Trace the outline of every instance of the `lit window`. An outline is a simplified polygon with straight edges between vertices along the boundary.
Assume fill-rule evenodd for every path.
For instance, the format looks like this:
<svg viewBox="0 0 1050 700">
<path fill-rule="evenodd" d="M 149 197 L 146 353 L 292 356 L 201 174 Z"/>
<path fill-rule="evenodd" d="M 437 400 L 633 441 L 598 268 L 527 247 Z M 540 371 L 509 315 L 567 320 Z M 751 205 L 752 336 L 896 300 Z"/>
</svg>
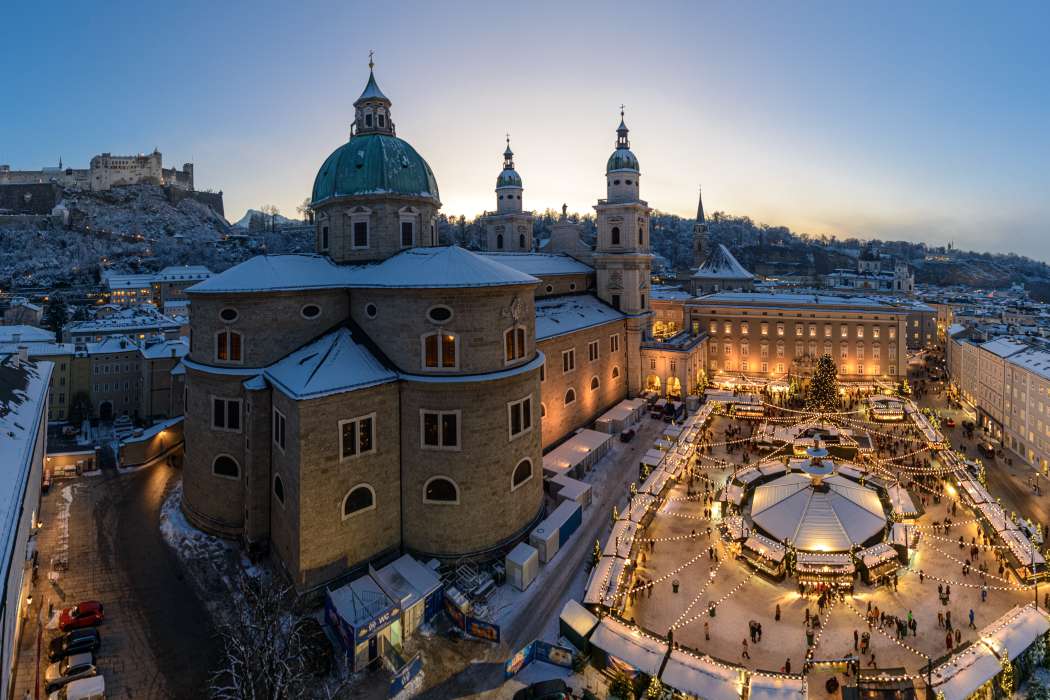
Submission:
<svg viewBox="0 0 1050 700">
<path fill-rule="evenodd" d="M 526 353 L 525 348 L 525 336 L 526 332 L 524 327 L 518 327 L 507 330 L 505 334 L 505 361 L 508 362 L 524 358 Z"/>
<path fill-rule="evenodd" d="M 339 422 L 340 436 L 340 451 L 341 459 L 346 459 L 370 453 L 375 452 L 375 413 L 365 416 Z"/>
<path fill-rule="evenodd" d="M 620 375 L 620 370 L 618 366 L 614 366 L 612 369 L 611 374 L 613 380 L 619 379 Z"/>
<path fill-rule="evenodd" d="M 451 369 L 457 367 L 457 357 L 458 337 L 453 334 L 442 332 L 435 332 L 423 336 L 424 352 L 424 367 L 431 369 Z"/>
<path fill-rule="evenodd" d="M 235 331 L 224 330 L 216 334 L 216 358 L 218 361 L 231 362 L 242 362 L 242 338 L 241 334 Z"/>
</svg>

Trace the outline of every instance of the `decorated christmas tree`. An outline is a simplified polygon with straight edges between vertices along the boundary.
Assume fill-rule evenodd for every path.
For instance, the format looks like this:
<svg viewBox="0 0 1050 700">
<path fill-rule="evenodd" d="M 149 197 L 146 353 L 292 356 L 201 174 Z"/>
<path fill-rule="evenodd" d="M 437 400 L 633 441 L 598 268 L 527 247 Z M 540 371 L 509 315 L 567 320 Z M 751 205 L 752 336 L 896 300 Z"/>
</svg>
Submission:
<svg viewBox="0 0 1050 700">
<path fill-rule="evenodd" d="M 832 412 L 838 407 L 837 378 L 837 369 L 830 355 L 826 354 L 819 358 L 813 375 L 810 381 L 806 395 L 806 409 L 814 411 Z"/>
</svg>

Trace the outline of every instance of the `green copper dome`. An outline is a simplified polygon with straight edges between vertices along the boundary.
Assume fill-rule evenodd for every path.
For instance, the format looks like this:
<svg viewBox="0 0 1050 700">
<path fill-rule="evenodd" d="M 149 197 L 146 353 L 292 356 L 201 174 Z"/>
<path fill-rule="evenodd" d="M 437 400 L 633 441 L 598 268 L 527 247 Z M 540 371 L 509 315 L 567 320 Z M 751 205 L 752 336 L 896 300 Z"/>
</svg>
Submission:
<svg viewBox="0 0 1050 700">
<path fill-rule="evenodd" d="M 618 148 L 610 157 L 607 163 L 607 172 L 621 170 L 640 171 L 638 159 L 629 149 L 623 148 Z"/>
<path fill-rule="evenodd" d="M 325 161 L 319 170 L 313 186 L 312 201 L 313 206 L 334 197 L 381 194 L 393 194 L 439 200 L 437 183 L 431 168 L 410 144 L 394 136 L 380 133 L 356 134 L 345 144 L 336 149 Z"/>
<path fill-rule="evenodd" d="M 512 169 L 504 169 L 498 177 L 496 187 L 498 188 L 509 187 L 522 188 L 522 180 L 518 173 Z"/>
</svg>

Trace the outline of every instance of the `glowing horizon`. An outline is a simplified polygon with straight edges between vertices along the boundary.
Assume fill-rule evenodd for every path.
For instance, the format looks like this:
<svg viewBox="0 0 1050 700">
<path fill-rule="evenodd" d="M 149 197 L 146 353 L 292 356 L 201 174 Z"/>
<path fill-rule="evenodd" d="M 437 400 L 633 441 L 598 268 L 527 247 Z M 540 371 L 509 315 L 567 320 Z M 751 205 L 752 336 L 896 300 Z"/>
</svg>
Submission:
<svg viewBox="0 0 1050 700">
<path fill-rule="evenodd" d="M 12 55 L 35 55 L 10 76 L 8 92 L 17 108 L 6 113 L 0 136 L 0 163 L 28 170 L 57 163 L 83 168 L 94 154 L 162 150 L 166 167 L 193 160 L 198 189 L 223 189 L 229 221 L 267 203 L 294 217 L 325 157 L 348 138 L 354 102 L 368 79 L 368 51 L 375 48 L 377 81 L 392 101 L 397 134 L 413 145 L 435 170 L 446 214 L 470 217 L 495 207 L 493 189 L 509 131 L 527 209 L 587 212 L 604 193 L 604 165 L 613 147 L 621 102 L 642 169 L 642 196 L 657 210 L 692 218 L 701 184 L 706 212 L 722 211 L 806 234 L 911 241 L 1048 258 L 1050 124 L 1050 51 L 1040 33 L 1050 22 L 1050 5 L 1016 3 L 1006 7 L 960 7 L 947 2 L 912 5 L 790 7 L 658 2 L 639 7 L 590 2 L 493 9 L 480 1 L 446 6 L 408 2 L 395 12 L 375 5 L 314 2 L 305 7 L 270 4 L 248 7 L 193 3 L 156 7 L 117 2 L 98 7 L 70 3 L 54 14 L 39 5 L 6 7 L 6 26 L 48 26 L 50 43 L 80 47 L 73 64 L 59 51 L 38 51 L 39 36 L 25 30 L 7 39 Z M 120 62 L 106 42 L 83 42 L 87 36 L 150 37 L 150 61 Z M 423 29 L 427 41 L 404 42 L 406 23 Z M 55 75 L 63 75 L 62 90 L 53 89 Z"/>
</svg>

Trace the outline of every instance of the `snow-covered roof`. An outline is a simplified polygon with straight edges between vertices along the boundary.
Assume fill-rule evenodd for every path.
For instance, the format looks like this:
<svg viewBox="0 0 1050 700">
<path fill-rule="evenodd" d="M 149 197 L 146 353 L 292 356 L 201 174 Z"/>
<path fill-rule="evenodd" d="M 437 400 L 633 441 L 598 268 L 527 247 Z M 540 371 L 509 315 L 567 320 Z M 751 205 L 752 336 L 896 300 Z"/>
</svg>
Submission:
<svg viewBox="0 0 1050 700">
<path fill-rule="evenodd" d="M 35 504 L 24 503 L 36 451 L 36 442 L 41 433 L 41 423 L 46 420 L 48 386 L 53 366 L 50 362 L 20 362 L 16 354 L 0 355 L 0 550 L 4 567 L 2 573 L 5 579 L 9 576 L 8 565 L 21 567 L 22 563 L 13 554 L 20 518 L 24 508 L 35 508 Z"/>
<path fill-rule="evenodd" d="M 986 351 L 1003 358 L 1008 357 L 1028 348 L 1029 346 L 1025 343 L 1012 337 L 1000 337 L 982 344 L 981 348 Z"/>
<path fill-rule="evenodd" d="M 353 272 L 350 286 L 370 288 L 450 288 L 516 285 L 531 285 L 540 282 L 537 278 L 506 265 L 490 256 L 483 256 L 457 246 L 410 248 L 377 264 L 359 267 Z"/>
<path fill-rule="evenodd" d="M 103 275 L 103 279 L 109 289 L 143 289 L 150 288 L 154 278 L 153 274 L 136 274 L 108 273 Z"/>
<path fill-rule="evenodd" d="M 350 274 L 357 266 L 339 266 L 325 256 L 310 254 L 256 256 L 192 286 L 186 290 L 191 293 L 238 293 L 338 288 L 348 286 Z"/>
<path fill-rule="evenodd" d="M 395 597 L 405 609 L 422 600 L 441 587 L 441 581 L 434 573 L 407 554 L 376 571 L 372 575 L 388 595 Z"/>
<path fill-rule="evenodd" d="M 175 340 L 167 340 L 151 344 L 143 348 L 141 352 L 144 358 L 149 359 L 160 359 L 170 357 L 180 358 L 186 355 L 189 350 L 187 339 L 183 338 Z"/>
<path fill-rule="evenodd" d="M 86 343 L 86 350 L 89 355 L 108 353 L 133 352 L 140 349 L 137 343 L 132 339 L 125 336 L 114 335 L 104 337 L 100 342 Z"/>
<path fill-rule="evenodd" d="M 309 399 L 364 388 L 398 380 L 398 374 L 387 368 L 365 347 L 357 343 L 349 329 L 340 328 L 293 352 L 264 370 L 264 376 L 284 393 L 295 399 Z"/>
<path fill-rule="evenodd" d="M 339 265 L 322 255 L 287 255 L 257 256 L 197 284 L 186 290 L 192 293 L 237 293 L 344 288 L 467 288 L 472 287 L 537 284 L 539 280 L 499 262 L 455 246 L 408 249 L 381 262 L 372 264 Z"/>
<path fill-rule="evenodd" d="M 817 294 L 799 294 L 786 292 L 774 293 L 740 292 L 719 292 L 702 296 L 704 303 L 719 303 L 729 305 L 794 306 L 836 306 L 883 313 L 905 313 L 904 309 L 898 308 L 868 297 L 858 296 L 847 297 Z"/>
<path fill-rule="evenodd" d="M 651 300 L 683 301 L 692 299 L 693 295 L 686 291 L 680 288 L 664 285 L 652 285 L 650 292 L 650 296 Z"/>
<path fill-rule="evenodd" d="M 692 278 L 735 280 L 749 280 L 755 277 L 744 268 L 723 244 L 717 244 L 712 249 L 707 257 L 697 270 L 693 273 Z"/>
<path fill-rule="evenodd" d="M 997 675 L 1002 669 L 1000 662 L 987 646 L 981 643 L 977 643 L 970 646 L 961 652 L 952 656 L 942 665 L 932 671 L 933 691 L 945 700 L 966 700 L 983 684 Z"/>
<path fill-rule="evenodd" d="M 213 274 L 207 267 L 199 265 L 194 266 L 186 265 L 184 266 L 172 266 L 166 267 L 157 273 L 154 277 L 154 281 L 176 282 L 180 281 L 199 280 L 206 279 Z"/>
<path fill-rule="evenodd" d="M 1043 610 L 1029 605 L 1024 605 L 1013 608 L 993 623 L 981 631 L 981 638 L 1000 658 L 1007 654 L 1012 661 L 1017 657 L 1050 629 L 1050 615 Z"/>
<path fill-rule="evenodd" d="M 665 664 L 660 679 L 664 684 L 691 697 L 698 697 L 707 700 L 738 700 L 742 697 L 743 681 L 741 669 L 730 667 L 714 661 L 708 657 L 699 657 L 675 648 L 671 653 Z"/>
<path fill-rule="evenodd" d="M 159 329 L 173 330 L 180 326 L 180 322 L 176 319 L 163 314 L 150 307 L 141 307 L 136 309 L 131 308 L 122 310 L 104 317 L 90 320 L 71 323 L 65 327 L 66 332 L 72 334 L 109 333 L 123 331 L 129 331 Z"/>
<path fill-rule="evenodd" d="M 593 294 L 578 294 L 566 296 L 561 296 L 537 299 L 535 303 L 535 333 L 538 341 L 577 331 L 586 328 L 616 321 L 626 318 L 623 313 L 606 304 Z"/>
<path fill-rule="evenodd" d="M 1050 352 L 1040 349 L 1032 347 L 1009 357 L 1007 361 L 1011 364 L 1024 368 L 1046 379 L 1050 379 Z"/>
<path fill-rule="evenodd" d="M 7 325 L 5 326 L 0 326 L 0 343 L 53 343 L 55 340 L 55 334 L 51 331 L 33 326 L 25 325 Z"/>
<path fill-rule="evenodd" d="M 327 591 L 328 596 L 340 617 L 356 629 L 378 617 L 385 611 L 395 605 L 372 577 L 367 574 L 337 589 Z"/>
<path fill-rule="evenodd" d="M 593 268 L 565 254 L 557 253 L 526 253 L 504 252 L 485 252 L 480 254 L 525 274 L 541 277 L 548 277 L 562 275 L 572 275 L 594 273 Z"/>
<path fill-rule="evenodd" d="M 658 675 L 668 643 L 637 632 L 623 623 L 610 617 L 606 617 L 601 620 L 590 639 L 591 645 L 620 660 L 647 675 L 654 676 Z"/>
<path fill-rule="evenodd" d="M 754 672 L 749 674 L 749 690 L 748 694 L 749 700 L 805 700 L 807 696 L 807 686 L 804 678 L 791 676 L 763 674 Z"/>
</svg>

